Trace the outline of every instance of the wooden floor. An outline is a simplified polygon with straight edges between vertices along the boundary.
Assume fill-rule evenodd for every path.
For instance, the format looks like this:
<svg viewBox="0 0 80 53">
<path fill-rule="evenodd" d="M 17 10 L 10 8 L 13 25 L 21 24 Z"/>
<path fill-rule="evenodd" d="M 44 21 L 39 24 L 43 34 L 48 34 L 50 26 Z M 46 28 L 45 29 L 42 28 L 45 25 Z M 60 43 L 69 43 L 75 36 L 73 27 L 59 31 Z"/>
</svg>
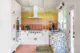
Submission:
<svg viewBox="0 0 80 53">
<path fill-rule="evenodd" d="M 13 53 L 53 53 L 52 49 L 50 45 L 43 45 L 39 46 L 33 45 L 19 45 L 21 46 L 17 47 L 15 52 Z"/>
</svg>

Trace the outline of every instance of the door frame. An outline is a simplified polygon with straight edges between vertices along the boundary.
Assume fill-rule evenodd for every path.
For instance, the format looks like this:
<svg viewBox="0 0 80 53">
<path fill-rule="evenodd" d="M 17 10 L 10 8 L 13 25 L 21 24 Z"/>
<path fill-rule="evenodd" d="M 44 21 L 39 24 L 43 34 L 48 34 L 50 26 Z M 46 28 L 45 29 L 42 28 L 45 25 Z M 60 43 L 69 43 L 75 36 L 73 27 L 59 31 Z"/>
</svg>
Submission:
<svg viewBox="0 0 80 53">
<path fill-rule="evenodd" d="M 74 53 L 74 33 L 73 35 L 74 29 L 73 30 L 74 21 L 74 14 L 73 16 L 74 12 L 74 5 L 73 5 L 68 9 L 70 9 L 69 13 L 70 21 L 70 53 Z M 72 15 L 72 13 L 73 13 L 73 14 Z"/>
</svg>

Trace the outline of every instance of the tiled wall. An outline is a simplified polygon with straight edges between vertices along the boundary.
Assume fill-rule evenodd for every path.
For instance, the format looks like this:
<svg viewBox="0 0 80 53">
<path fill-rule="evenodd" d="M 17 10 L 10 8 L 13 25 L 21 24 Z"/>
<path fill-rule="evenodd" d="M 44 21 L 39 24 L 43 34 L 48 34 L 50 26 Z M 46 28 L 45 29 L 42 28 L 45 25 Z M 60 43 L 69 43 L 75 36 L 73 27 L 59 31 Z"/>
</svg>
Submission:
<svg viewBox="0 0 80 53">
<path fill-rule="evenodd" d="M 57 19 L 49 18 L 51 19 L 47 18 L 26 18 L 22 20 L 22 25 L 25 25 L 23 26 L 28 25 L 29 25 L 32 31 L 33 30 L 42 30 L 47 29 L 48 31 L 50 27 L 51 28 L 52 23 L 50 22 L 51 20 L 54 24 L 56 29 L 57 29 Z"/>
<path fill-rule="evenodd" d="M 69 36 L 68 38 L 64 33 L 60 32 L 54 32 L 56 33 L 52 33 L 51 40 L 51 44 L 54 51 L 54 53 L 69 53 L 69 49 L 68 45 L 69 39 L 68 41 Z"/>
<path fill-rule="evenodd" d="M 44 9 L 47 11 L 39 11 L 38 13 L 38 17 L 41 18 L 52 18 L 57 19 L 58 17 L 58 12 L 55 10 L 48 10 Z M 32 9 L 31 11 L 25 10 L 27 11 L 24 11 L 21 13 L 22 19 L 25 18 L 29 18 L 34 16 L 33 13 Z"/>
<path fill-rule="evenodd" d="M 41 11 L 43 10 L 39 11 L 38 12 L 38 17 L 36 18 L 33 17 L 33 11 L 31 10 L 32 11 L 25 10 L 27 11 L 22 10 L 21 17 L 21 24 L 24 25 L 30 25 L 31 26 L 31 30 L 43 30 L 41 29 L 45 30 L 44 29 L 50 30 L 48 29 L 52 27 L 49 25 L 48 26 L 50 20 L 51 21 L 55 24 L 55 26 L 56 30 L 57 29 L 58 21 L 58 12 L 55 10 L 54 10 L 46 9 L 48 10 L 44 9 L 46 10 Z M 37 25 L 36 26 L 36 24 L 37 24 Z"/>
</svg>

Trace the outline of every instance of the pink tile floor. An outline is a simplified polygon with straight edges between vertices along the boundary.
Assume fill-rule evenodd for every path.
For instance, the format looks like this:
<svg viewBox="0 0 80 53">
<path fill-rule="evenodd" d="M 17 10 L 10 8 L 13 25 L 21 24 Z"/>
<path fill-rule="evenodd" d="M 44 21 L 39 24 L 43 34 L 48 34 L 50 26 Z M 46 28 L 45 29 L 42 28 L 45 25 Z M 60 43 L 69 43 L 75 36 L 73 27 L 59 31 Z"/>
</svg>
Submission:
<svg viewBox="0 0 80 53">
<path fill-rule="evenodd" d="M 21 45 L 17 47 L 15 53 L 54 53 L 52 51 L 48 52 L 36 52 L 36 45 Z"/>
</svg>

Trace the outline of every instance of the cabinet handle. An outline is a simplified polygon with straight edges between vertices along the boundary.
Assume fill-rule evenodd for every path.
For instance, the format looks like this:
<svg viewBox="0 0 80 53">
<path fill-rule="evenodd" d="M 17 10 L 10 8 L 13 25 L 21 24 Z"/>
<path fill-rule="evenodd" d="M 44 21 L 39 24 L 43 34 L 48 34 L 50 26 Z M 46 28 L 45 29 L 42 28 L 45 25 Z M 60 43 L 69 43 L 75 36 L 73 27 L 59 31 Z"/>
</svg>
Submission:
<svg viewBox="0 0 80 53">
<path fill-rule="evenodd" d="M 37 40 L 37 38 L 34 38 L 34 40 Z"/>
</svg>

